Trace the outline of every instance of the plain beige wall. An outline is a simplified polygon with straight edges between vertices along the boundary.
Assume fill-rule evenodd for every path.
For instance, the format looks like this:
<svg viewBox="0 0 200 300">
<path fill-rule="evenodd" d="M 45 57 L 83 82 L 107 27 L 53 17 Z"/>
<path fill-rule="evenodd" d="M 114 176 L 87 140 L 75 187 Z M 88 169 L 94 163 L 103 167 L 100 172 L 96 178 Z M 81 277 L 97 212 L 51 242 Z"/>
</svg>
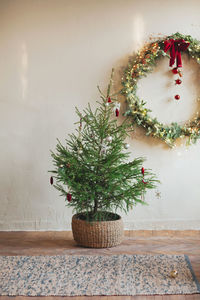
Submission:
<svg viewBox="0 0 200 300">
<path fill-rule="evenodd" d="M 52 168 L 49 149 L 55 149 L 56 138 L 62 140 L 75 129 L 74 124 L 76 120 L 75 107 L 84 108 L 89 101 L 94 108 L 98 96 L 97 87 L 98 83 L 105 90 L 112 67 L 116 69 L 116 80 L 115 84 L 117 89 L 120 68 L 126 64 L 130 55 L 142 45 L 149 35 L 170 34 L 179 31 L 184 34 L 190 34 L 200 40 L 200 2 L 196 0 L 187 1 L 157 0 L 21 0 L 0 0 L 0 147 L 1 151 L 0 160 L 0 230 L 59 230 L 70 229 L 72 211 L 65 207 L 64 199 L 59 197 L 58 192 L 50 186 L 48 170 Z M 188 148 L 183 144 L 171 150 L 161 142 L 145 137 L 138 129 L 129 140 L 131 157 L 144 156 L 148 159 L 144 166 L 154 169 L 162 183 L 156 190 L 162 194 L 159 199 L 153 190 L 146 195 L 149 206 L 137 207 L 123 218 L 127 229 L 200 229 L 200 186 L 199 181 L 200 159 L 200 142 Z M 178 88 L 173 86 L 173 77 L 169 75 L 168 59 L 161 61 L 155 72 L 139 82 L 139 93 L 147 102 L 148 107 L 152 108 L 154 114 L 160 121 L 167 122 L 175 121 L 182 122 L 190 118 L 197 108 L 197 103 L 199 71 L 197 65 L 184 58 L 184 73 L 183 84 Z M 171 99 L 178 89 L 182 100 L 178 102 Z"/>
</svg>

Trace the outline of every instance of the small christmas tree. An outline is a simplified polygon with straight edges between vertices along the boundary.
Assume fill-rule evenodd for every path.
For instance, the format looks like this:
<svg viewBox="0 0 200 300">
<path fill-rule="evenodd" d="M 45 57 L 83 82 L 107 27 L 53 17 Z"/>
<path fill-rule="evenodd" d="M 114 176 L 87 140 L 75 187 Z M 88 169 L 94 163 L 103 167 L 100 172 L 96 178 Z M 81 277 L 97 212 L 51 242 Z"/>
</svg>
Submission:
<svg viewBox="0 0 200 300">
<path fill-rule="evenodd" d="M 51 184 L 53 184 L 53 176 L 56 180 L 54 187 L 65 197 L 67 205 L 74 208 L 77 213 L 81 213 L 81 218 L 91 221 L 110 220 L 114 216 L 109 212 L 114 212 L 118 209 L 128 212 L 135 204 L 140 203 L 145 204 L 144 195 L 147 189 L 151 189 L 155 187 L 156 180 L 154 174 L 142 167 L 144 160 L 143 158 L 137 158 L 132 161 L 128 161 L 129 154 L 125 150 L 130 146 L 124 141 L 128 134 L 126 129 L 131 126 L 128 124 L 127 119 L 119 126 L 116 119 L 119 114 L 119 104 L 110 93 L 111 89 L 113 72 L 111 78 L 107 91 L 107 95 L 103 95 L 101 91 L 101 103 L 94 113 L 89 105 L 81 114 L 77 108 L 76 111 L 80 119 L 76 134 L 71 134 L 66 142 L 66 146 L 59 141 L 56 147 L 56 153 L 52 152 L 52 156 L 56 170 L 49 171 L 55 173 L 51 178 Z"/>
</svg>

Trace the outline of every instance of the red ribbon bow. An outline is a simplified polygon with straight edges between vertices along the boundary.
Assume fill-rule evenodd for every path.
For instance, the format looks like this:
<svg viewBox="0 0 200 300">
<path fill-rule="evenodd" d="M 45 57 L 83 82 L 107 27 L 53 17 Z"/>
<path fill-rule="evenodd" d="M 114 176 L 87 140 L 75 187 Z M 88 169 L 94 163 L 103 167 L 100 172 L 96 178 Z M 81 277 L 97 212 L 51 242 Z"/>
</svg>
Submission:
<svg viewBox="0 0 200 300">
<path fill-rule="evenodd" d="M 185 42 L 185 40 L 181 39 L 173 40 L 175 39 L 165 40 L 164 45 L 165 45 L 164 52 L 168 52 L 166 51 L 170 50 L 170 60 L 169 64 L 171 68 L 174 64 L 176 58 L 177 68 L 182 67 L 181 52 L 181 51 L 185 51 L 189 46 L 190 44 L 189 42 Z"/>
</svg>

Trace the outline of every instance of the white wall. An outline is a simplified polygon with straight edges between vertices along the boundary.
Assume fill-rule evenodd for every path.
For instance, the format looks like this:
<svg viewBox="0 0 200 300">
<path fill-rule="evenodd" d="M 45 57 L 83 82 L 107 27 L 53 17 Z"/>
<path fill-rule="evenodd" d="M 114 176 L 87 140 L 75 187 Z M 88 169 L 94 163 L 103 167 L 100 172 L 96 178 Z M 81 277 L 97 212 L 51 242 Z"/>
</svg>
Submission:
<svg viewBox="0 0 200 300">
<path fill-rule="evenodd" d="M 64 199 L 60 198 L 57 191 L 50 186 L 48 170 L 52 168 L 49 149 L 55 149 L 57 136 L 62 142 L 67 134 L 73 131 L 76 118 L 74 107 L 84 108 L 89 101 L 94 107 L 98 96 L 97 83 L 105 90 L 112 67 L 116 67 L 117 73 L 127 62 L 129 56 L 152 34 L 171 34 L 178 31 L 200 39 L 200 2 L 196 0 L 187 1 L 157 0 L 70 0 L 0 0 L 0 154 L 0 230 L 59 230 L 70 229 L 71 217 L 71 210 L 65 207 Z M 132 157 L 144 156 L 148 159 L 144 167 L 150 167 L 156 172 L 162 183 L 157 189 L 161 194 L 161 198 L 157 198 L 154 190 L 147 194 L 148 206 L 143 207 L 139 206 L 124 217 L 125 227 L 131 229 L 200 229 L 200 188 L 199 179 L 200 161 L 199 157 L 200 142 L 189 148 L 183 145 L 170 149 L 161 142 L 145 137 L 138 129 L 130 140 Z M 196 96 L 199 76 L 198 69 L 194 63 L 184 59 L 184 81 L 179 89 L 182 99 L 178 102 L 169 99 L 176 91 L 172 83 L 173 79 L 168 72 L 169 68 L 167 59 L 161 62 L 153 74 L 140 81 L 139 91 L 160 121 L 167 122 L 174 120 L 180 122 L 188 119 L 197 108 Z"/>
</svg>

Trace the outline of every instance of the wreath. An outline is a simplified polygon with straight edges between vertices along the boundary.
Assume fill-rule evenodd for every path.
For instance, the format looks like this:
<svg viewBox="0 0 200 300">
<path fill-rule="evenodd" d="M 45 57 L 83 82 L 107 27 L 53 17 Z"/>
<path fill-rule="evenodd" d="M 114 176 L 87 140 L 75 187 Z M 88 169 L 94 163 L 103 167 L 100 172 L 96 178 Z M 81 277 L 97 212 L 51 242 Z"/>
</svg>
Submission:
<svg viewBox="0 0 200 300">
<path fill-rule="evenodd" d="M 174 122 L 169 125 L 163 124 L 156 119 L 158 118 L 152 118 L 150 114 L 151 110 L 146 107 L 146 103 L 137 96 L 137 81 L 152 71 L 162 57 L 169 57 L 169 64 L 172 69 L 173 74 L 177 74 L 179 78 L 174 81 L 177 85 L 181 84 L 181 80 L 182 74 L 181 69 L 182 65 L 181 58 L 181 52 L 185 52 L 189 57 L 195 59 L 199 65 L 200 63 L 200 42 L 189 35 L 183 35 L 179 33 L 176 33 L 163 39 L 159 39 L 155 41 L 147 43 L 136 55 L 130 59 L 129 63 L 124 72 L 124 75 L 122 79 L 122 86 L 123 84 L 122 94 L 125 95 L 128 106 L 125 115 L 130 116 L 134 125 L 143 127 L 146 131 L 146 135 L 156 137 L 161 139 L 171 147 L 173 147 L 176 139 L 179 138 L 187 137 L 189 143 L 195 143 L 200 137 L 200 115 L 197 113 L 193 120 L 183 125 L 179 125 L 178 123 Z M 175 100 L 179 100 L 181 96 L 175 95 Z"/>
</svg>

